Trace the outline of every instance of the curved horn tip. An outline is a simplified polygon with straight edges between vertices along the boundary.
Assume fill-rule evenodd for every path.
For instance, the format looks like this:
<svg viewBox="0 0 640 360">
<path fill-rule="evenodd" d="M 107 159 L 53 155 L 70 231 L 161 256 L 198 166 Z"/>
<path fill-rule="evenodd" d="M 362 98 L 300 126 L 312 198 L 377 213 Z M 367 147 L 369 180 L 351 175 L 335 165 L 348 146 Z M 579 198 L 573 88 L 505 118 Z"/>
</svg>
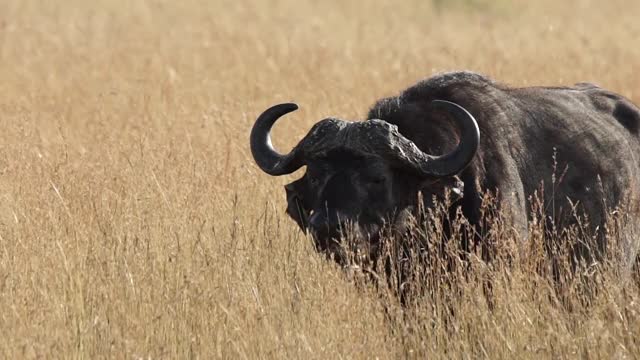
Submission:
<svg viewBox="0 0 640 360">
<path fill-rule="evenodd" d="M 272 106 L 272 108 L 277 107 L 282 107 L 283 109 L 284 110 L 293 111 L 298 109 L 299 107 L 296 103 L 292 103 L 292 102 L 290 103 L 283 103 Z"/>
<path fill-rule="evenodd" d="M 453 175 L 463 170 L 471 161 L 475 155 L 478 149 L 480 140 L 480 130 L 477 122 L 472 114 L 460 105 L 450 101 L 437 99 L 430 102 L 435 106 L 449 111 L 453 117 L 460 131 L 460 141 L 456 149 L 450 153 L 438 156 L 432 157 L 431 160 L 423 165 L 422 169 L 425 174 L 440 176 L 448 176 Z"/>
<path fill-rule="evenodd" d="M 252 128 L 250 136 L 250 147 L 254 160 L 263 171 L 271 175 L 282 175 L 291 173 L 302 166 L 300 159 L 296 157 L 297 148 L 285 155 L 278 153 L 273 147 L 271 143 L 270 131 L 275 122 L 284 115 L 298 109 L 298 105 L 294 103 L 284 103 L 273 105 L 262 113 L 255 122 Z"/>
<path fill-rule="evenodd" d="M 445 107 L 453 108 L 459 111 L 463 112 L 466 117 L 472 120 L 471 123 L 476 136 L 479 140 L 480 134 L 479 127 L 475 118 L 467 109 L 457 103 L 445 100 L 433 100 L 432 103 L 438 107 L 442 107 L 447 108 Z"/>
</svg>

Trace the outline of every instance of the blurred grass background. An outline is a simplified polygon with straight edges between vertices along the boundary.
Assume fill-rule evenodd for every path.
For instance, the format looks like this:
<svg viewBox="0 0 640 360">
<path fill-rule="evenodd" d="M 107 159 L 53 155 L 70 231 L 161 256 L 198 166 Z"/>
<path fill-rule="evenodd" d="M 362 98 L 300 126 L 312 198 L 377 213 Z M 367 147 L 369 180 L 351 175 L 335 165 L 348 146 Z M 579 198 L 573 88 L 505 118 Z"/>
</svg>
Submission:
<svg viewBox="0 0 640 360">
<path fill-rule="evenodd" d="M 640 3 L 629 1 L 460 1 L 257 1 L 69 0 L 54 2 L 27 0 L 0 2 L 0 308 L 0 353 L 3 358 L 384 358 L 412 357 L 447 358 L 633 358 L 639 356 L 640 313 L 638 285 L 611 281 L 592 307 L 568 312 L 550 300 L 552 291 L 531 280 L 532 274 L 520 273 L 497 285 L 496 309 L 491 313 L 474 287 L 458 302 L 465 315 L 453 320 L 455 332 L 441 325 L 448 322 L 425 301 L 424 310 L 405 322 L 387 320 L 379 298 L 369 290 L 357 290 L 334 265 L 324 260 L 284 214 L 284 184 L 297 176 L 271 178 L 255 167 L 248 150 L 248 134 L 255 117 L 270 104 L 295 100 L 302 108 L 274 129 L 274 144 L 283 151 L 296 143 L 316 120 L 330 116 L 361 120 L 376 99 L 394 94 L 418 80 L 442 71 L 462 69 L 478 71 L 511 85 L 565 85 L 588 80 L 640 102 Z"/>
</svg>

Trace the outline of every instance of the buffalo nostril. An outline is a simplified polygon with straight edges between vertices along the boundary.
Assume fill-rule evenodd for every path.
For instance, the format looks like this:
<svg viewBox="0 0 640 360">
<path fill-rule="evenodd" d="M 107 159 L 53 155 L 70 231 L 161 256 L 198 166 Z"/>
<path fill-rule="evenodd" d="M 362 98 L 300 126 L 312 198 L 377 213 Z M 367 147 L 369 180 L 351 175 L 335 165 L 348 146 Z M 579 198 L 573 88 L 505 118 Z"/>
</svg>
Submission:
<svg viewBox="0 0 640 360">
<path fill-rule="evenodd" d="M 312 233 L 320 249 L 327 249 L 331 243 L 339 239 L 343 230 L 343 227 L 339 220 L 338 214 L 328 214 L 324 211 L 314 211 L 309 218 L 309 229 Z"/>
<path fill-rule="evenodd" d="M 324 226 L 326 226 L 326 222 L 325 217 L 321 216 L 321 214 L 317 212 L 313 212 L 309 219 L 309 224 L 312 229 L 317 230 L 318 230 Z"/>
<path fill-rule="evenodd" d="M 320 211 L 314 211 L 309 218 L 309 224 L 312 229 L 316 230 L 320 230 L 327 231 L 328 229 L 333 230 L 338 230 L 342 228 L 342 223 L 338 214 L 327 214 Z"/>
<path fill-rule="evenodd" d="M 318 219 L 318 213 L 314 211 L 311 211 L 309 216 L 308 221 L 309 224 L 313 224 L 317 223 Z"/>
</svg>

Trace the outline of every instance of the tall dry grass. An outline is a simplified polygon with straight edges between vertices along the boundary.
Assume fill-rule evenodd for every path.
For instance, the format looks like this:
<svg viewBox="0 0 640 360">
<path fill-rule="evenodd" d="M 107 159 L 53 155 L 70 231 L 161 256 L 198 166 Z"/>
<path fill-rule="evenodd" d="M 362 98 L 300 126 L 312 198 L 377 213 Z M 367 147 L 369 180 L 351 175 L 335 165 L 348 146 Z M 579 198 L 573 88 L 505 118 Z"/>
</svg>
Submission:
<svg viewBox="0 0 640 360">
<path fill-rule="evenodd" d="M 282 185 L 296 177 L 271 178 L 257 170 L 248 151 L 248 132 L 256 115 L 273 102 L 296 101 L 303 107 L 275 128 L 274 141 L 282 150 L 294 144 L 315 121 L 333 114 L 349 119 L 362 118 L 375 99 L 395 93 L 419 79 L 443 70 L 464 69 L 479 71 L 511 84 L 565 84 L 591 80 L 640 102 L 640 4 L 632 1 L 407 1 L 196 1 L 0 1 L 0 357 L 5 358 L 386 358 L 411 357 L 448 358 L 632 358 L 640 356 L 640 293 L 637 282 L 622 282 L 614 270 L 601 272 L 599 291 L 588 307 L 578 304 L 569 310 L 557 301 L 546 277 L 525 267 L 485 269 L 478 263 L 478 279 L 489 270 L 493 280 L 493 310 L 489 310 L 480 280 L 456 281 L 457 290 L 416 302 L 403 314 L 371 286 L 361 286 L 319 255 L 284 214 Z"/>
</svg>

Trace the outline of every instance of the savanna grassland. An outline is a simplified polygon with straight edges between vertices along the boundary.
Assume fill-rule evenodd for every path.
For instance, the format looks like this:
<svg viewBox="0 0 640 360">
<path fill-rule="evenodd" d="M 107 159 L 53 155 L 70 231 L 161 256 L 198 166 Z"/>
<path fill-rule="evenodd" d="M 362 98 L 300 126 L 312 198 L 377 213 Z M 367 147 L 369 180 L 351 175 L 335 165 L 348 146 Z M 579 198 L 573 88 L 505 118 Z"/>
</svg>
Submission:
<svg viewBox="0 0 640 360">
<path fill-rule="evenodd" d="M 248 133 L 257 115 L 272 103 L 295 101 L 302 107 L 276 126 L 273 142 L 283 151 L 294 145 L 315 121 L 332 115 L 361 120 L 377 98 L 392 95 L 416 81 L 442 71 L 464 69 L 481 72 L 512 85 L 565 85 L 583 81 L 595 82 L 640 103 L 640 2 L 631 1 L 404 1 L 128 1 L 120 0 L 10 1 L 0 1 L 0 319 L 0 357 L 5 358 L 489 358 L 640 358 L 640 292 L 637 281 L 625 281 L 613 268 L 600 272 L 597 292 L 588 302 L 571 300 L 571 289 L 558 301 L 549 277 L 523 265 L 485 270 L 493 280 L 493 307 L 488 306 L 480 281 L 460 279 L 455 294 L 428 297 L 403 311 L 390 299 L 364 283 L 357 286 L 339 268 L 316 253 L 312 244 L 284 214 L 284 184 L 300 175 L 269 178 L 254 165 L 248 146 Z"/>
</svg>

